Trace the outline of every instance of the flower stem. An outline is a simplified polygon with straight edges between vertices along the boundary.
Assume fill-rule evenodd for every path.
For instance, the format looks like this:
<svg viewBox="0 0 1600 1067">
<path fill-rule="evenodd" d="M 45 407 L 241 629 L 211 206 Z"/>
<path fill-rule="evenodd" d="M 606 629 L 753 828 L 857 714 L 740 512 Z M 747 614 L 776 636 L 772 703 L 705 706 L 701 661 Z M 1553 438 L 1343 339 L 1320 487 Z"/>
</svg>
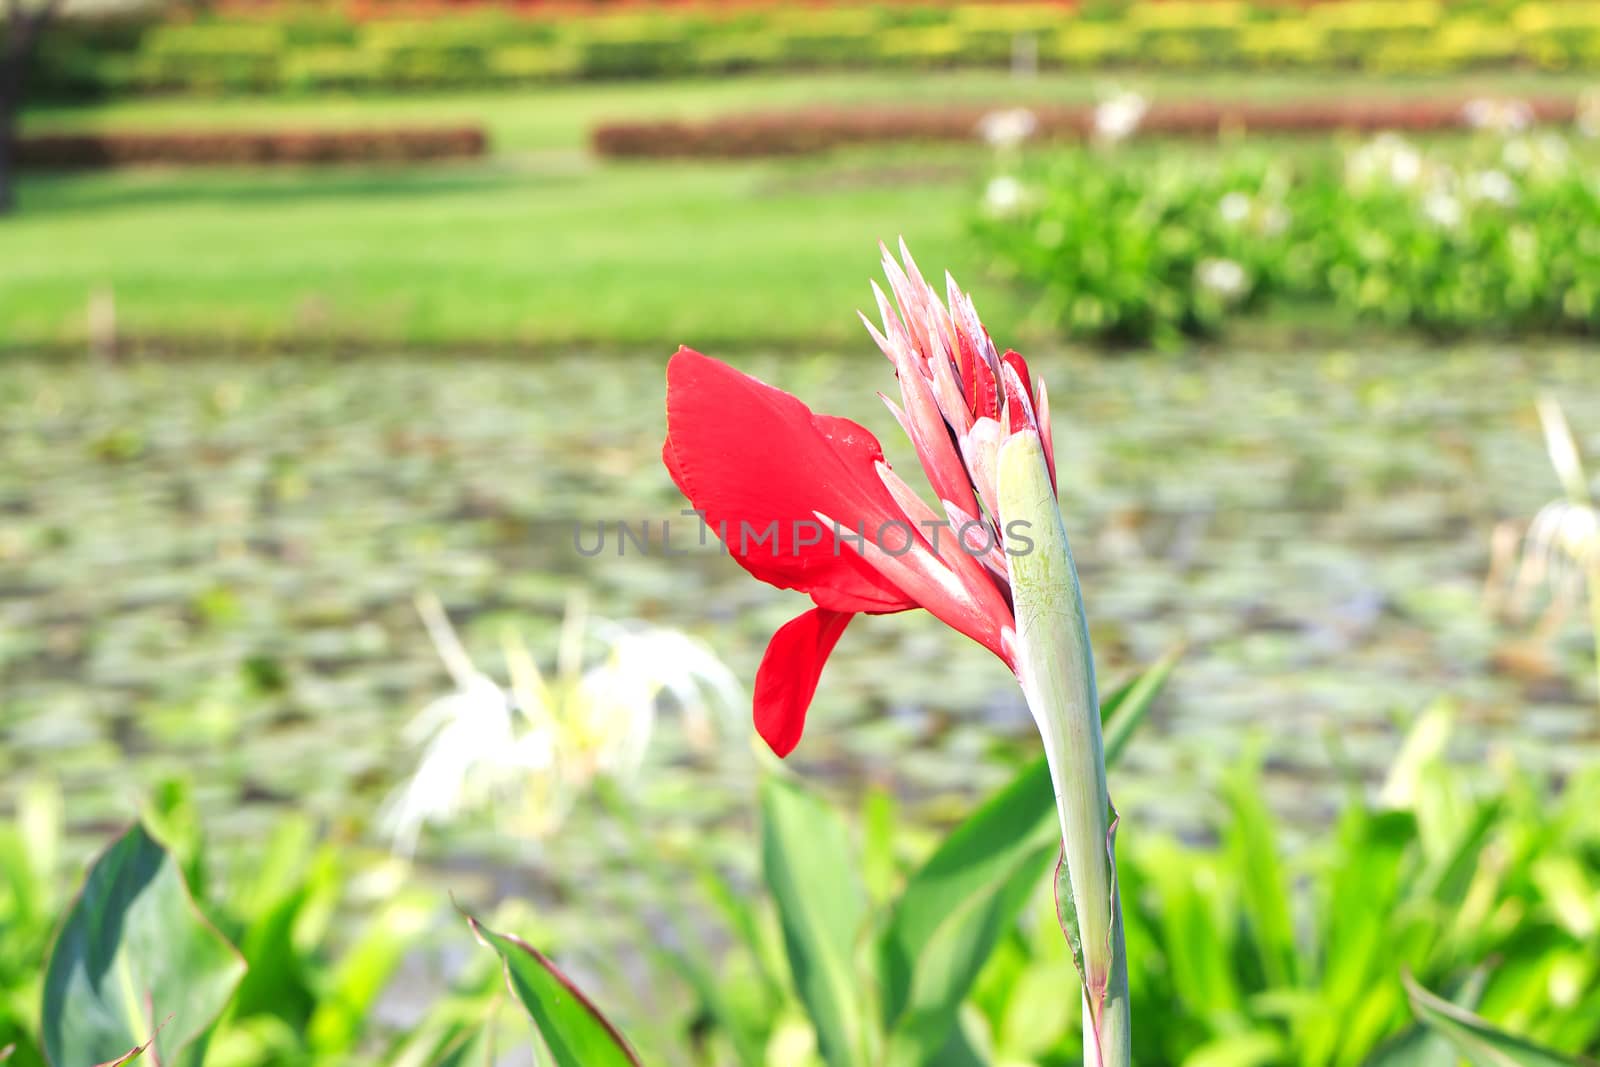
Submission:
<svg viewBox="0 0 1600 1067">
<path fill-rule="evenodd" d="M 1114 859 L 1115 812 L 1109 800 L 1092 653 L 1080 586 L 1040 441 L 1032 434 L 1017 434 L 1001 446 L 996 488 L 1007 529 L 1019 532 L 1007 543 L 1016 621 L 1016 670 L 1042 738 L 1054 785 L 1063 838 L 1063 859 L 1069 882 L 1057 905 L 1083 982 L 1084 1043 L 1086 1067 L 1127 1067 L 1132 1057 L 1126 959 Z"/>
</svg>

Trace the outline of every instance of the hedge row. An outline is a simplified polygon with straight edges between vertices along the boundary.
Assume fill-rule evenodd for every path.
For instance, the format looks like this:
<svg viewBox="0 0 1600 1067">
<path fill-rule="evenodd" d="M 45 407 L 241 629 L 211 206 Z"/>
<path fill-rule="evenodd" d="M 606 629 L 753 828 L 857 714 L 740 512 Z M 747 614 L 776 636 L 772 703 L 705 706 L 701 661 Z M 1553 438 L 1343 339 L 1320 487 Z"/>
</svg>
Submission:
<svg viewBox="0 0 1600 1067">
<path fill-rule="evenodd" d="M 979 137 L 985 110 L 971 108 L 882 108 L 866 110 L 818 109 L 728 116 L 699 122 L 665 121 L 602 124 L 593 131 L 591 144 L 599 155 L 622 158 L 731 158 L 803 154 L 853 145 L 916 141 L 965 142 Z M 1156 103 L 1139 123 L 1140 132 L 1182 136 L 1213 136 L 1232 129 L 1285 134 L 1343 131 L 1435 131 L 1469 126 L 1467 103 L 1438 100 L 1337 100 L 1273 104 L 1234 102 Z M 1034 108 L 1035 136 L 1047 139 L 1083 139 L 1094 131 L 1095 109 L 1079 107 Z M 1526 103 L 1527 120 L 1546 123 L 1573 121 L 1576 111 L 1574 101 L 1549 99 Z"/>
<path fill-rule="evenodd" d="M 382 163 L 478 157 L 487 153 L 487 138 L 482 130 L 471 127 L 368 130 L 306 130 L 294 131 L 115 133 L 24 136 L 19 142 L 19 161 L 23 166 L 37 168 L 91 168 L 131 165 L 172 165 Z"/>
<path fill-rule="evenodd" d="M 238 13 L 195 22 L 73 22 L 59 25 L 43 48 L 39 78 L 43 91 L 57 95 L 137 90 L 246 91 L 497 85 L 579 78 L 640 77 L 781 68 L 1005 65 L 1021 53 L 1045 67 L 1351 67 L 1422 70 L 1513 64 L 1560 68 L 1600 65 L 1600 0 L 1527 0 L 1488 6 L 1463 6 L 1438 0 L 1354 0 L 1305 6 L 1236 0 L 1143 0 L 1121 8 L 1077 9 L 1054 4 L 718 9 L 666 7 L 581 18 L 519 17 L 509 11 L 471 11 L 436 18 L 364 21 L 336 8 Z"/>
</svg>

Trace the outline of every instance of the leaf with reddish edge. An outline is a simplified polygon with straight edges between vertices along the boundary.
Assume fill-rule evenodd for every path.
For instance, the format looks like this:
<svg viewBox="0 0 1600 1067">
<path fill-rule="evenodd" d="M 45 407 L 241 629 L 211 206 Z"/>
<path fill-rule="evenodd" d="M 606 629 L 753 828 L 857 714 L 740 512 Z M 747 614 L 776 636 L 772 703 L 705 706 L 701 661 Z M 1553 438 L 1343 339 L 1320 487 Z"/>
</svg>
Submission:
<svg viewBox="0 0 1600 1067">
<path fill-rule="evenodd" d="M 141 1057 L 149 1046 L 147 1042 L 131 1049 L 120 1058 L 100 1064 L 98 1067 L 119 1067 Z"/>
<path fill-rule="evenodd" d="M 215 1021 L 230 1000 L 246 967 L 238 952 L 198 911 L 172 855 L 138 822 L 97 858 L 54 943 L 46 972 L 41 1016 L 43 1043 L 50 1062 L 62 1066 L 127 1062 L 130 1048 L 148 1049 L 152 1060 L 168 1066 L 195 1062 Z"/>
<path fill-rule="evenodd" d="M 524 1007 L 558 1067 L 643 1067 L 626 1039 L 575 984 L 544 955 L 516 936 L 499 934 L 483 926 L 471 914 L 461 912 L 480 942 L 494 950 L 501 958 L 508 988 Z"/>
</svg>

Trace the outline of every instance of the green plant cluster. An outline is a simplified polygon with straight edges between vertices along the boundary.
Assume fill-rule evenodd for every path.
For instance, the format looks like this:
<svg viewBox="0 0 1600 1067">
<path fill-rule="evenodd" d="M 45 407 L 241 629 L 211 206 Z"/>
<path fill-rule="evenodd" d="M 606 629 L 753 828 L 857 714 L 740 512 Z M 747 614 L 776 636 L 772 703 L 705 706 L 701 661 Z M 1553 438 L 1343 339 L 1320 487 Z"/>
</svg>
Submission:
<svg viewBox="0 0 1600 1067">
<path fill-rule="evenodd" d="M 406 882 L 405 872 L 346 843 L 321 840 L 310 820 L 293 815 L 279 822 L 246 862 L 207 845 L 192 793 L 176 781 L 159 788 L 143 819 L 100 854 L 76 897 L 61 894 L 56 878 L 65 845 L 62 796 L 42 781 L 23 789 L 14 825 L 0 826 L 0 1059 L 9 1067 L 100 1064 L 157 1037 L 137 1062 L 219 1067 L 315 1067 L 371 1062 L 417 1067 L 441 1061 L 431 1055 L 480 1025 L 498 975 L 487 956 L 465 970 L 456 989 L 429 1009 L 425 1018 L 398 1035 L 374 1018 L 378 999 L 419 944 L 419 934 L 446 903 Z"/>
<path fill-rule="evenodd" d="M 1270 156 L 1245 145 L 1204 157 L 1171 148 L 1074 152 L 992 183 L 973 225 L 999 272 L 1038 294 L 1038 312 L 1069 336 L 1120 343 L 1214 335 L 1231 319 L 1268 310 L 1330 312 L 1345 320 L 1414 328 L 1437 334 L 1593 333 L 1600 325 L 1600 192 L 1584 173 L 1583 147 L 1549 133 L 1483 134 L 1470 145 L 1417 145 L 1388 134 L 1344 152 Z"/>
<path fill-rule="evenodd" d="M 1134 1062 L 1144 1067 L 1386 1067 L 1455 1063 L 1458 1053 L 1510 1067 L 1585 1067 L 1600 1037 L 1600 772 L 1578 773 L 1557 788 L 1501 765 L 1462 767 L 1448 760 L 1452 713 L 1441 705 L 1418 719 L 1378 792 L 1353 782 L 1335 834 L 1288 857 L 1251 763 L 1228 777 L 1214 843 L 1192 844 L 1147 834 L 1118 841 L 1135 1018 Z M 216 875 L 189 798 L 172 790 L 95 861 L 76 900 L 57 899 L 45 867 L 60 854 L 60 797 L 41 789 L 26 795 L 15 827 L 0 827 L 0 1042 L 16 1065 L 113 1063 L 138 1048 L 154 1062 L 233 1067 L 378 1062 L 407 1067 L 486 1066 L 536 1032 L 557 1067 L 630 1067 L 643 1061 L 619 1029 L 541 952 L 464 917 L 484 946 L 444 998 L 416 1005 L 410 1026 L 381 1037 L 373 1008 L 439 903 L 401 879 L 351 878 L 347 849 L 312 846 L 304 823 L 285 823 L 243 878 Z M 760 792 L 763 893 L 698 861 L 699 887 L 727 930 L 712 938 L 673 857 L 640 851 L 641 869 L 658 878 L 665 915 L 645 918 L 638 937 L 653 1011 L 629 1021 L 650 1061 L 766 1067 L 1051 1067 L 1079 1062 L 1078 976 L 1056 915 L 1058 838 L 1050 776 L 1041 759 L 982 804 L 920 863 L 911 863 L 887 794 L 869 799 L 858 838 L 841 812 L 791 779 L 768 778 Z M 1170 658 L 1105 699 L 1107 757 L 1114 763 L 1161 691 Z M 688 1011 L 663 1014 L 661 992 L 686 990 Z"/>
<path fill-rule="evenodd" d="M 1226 0 L 1137 0 L 1075 9 L 1039 3 L 813 8 L 639 9 L 569 18 L 521 17 L 490 8 L 419 18 L 356 20 L 334 9 L 292 6 L 249 18 L 225 15 L 184 22 L 69 22 L 58 25 L 43 45 L 38 74 L 42 91 L 57 95 L 136 91 L 230 92 L 506 85 L 581 78 L 656 77 L 776 69 L 895 67 L 1004 66 L 1022 54 L 1046 68 L 1150 67 L 1159 69 L 1350 68 L 1403 71 L 1455 70 L 1510 64 L 1579 70 L 1600 61 L 1600 3 L 1593 0 L 1527 0 L 1521 3 L 1464 4 L 1427 0 L 1350 0 L 1301 6 Z"/>
<path fill-rule="evenodd" d="M 1380 794 L 1369 798 L 1355 782 L 1331 840 L 1288 858 L 1253 765 L 1244 763 L 1228 777 L 1214 843 L 1196 845 L 1151 835 L 1118 837 L 1135 1027 L 1134 1062 L 1142 1067 L 1395 1067 L 1458 1062 L 1407 982 L 1445 991 L 1459 1013 L 1470 1012 L 1562 1053 L 1527 1059 L 1504 1054 L 1474 1062 L 1559 1066 L 1600 1050 L 1600 833 L 1590 814 L 1600 799 L 1600 774 L 1586 772 L 1559 792 L 1509 769 L 1461 768 L 1446 759 L 1451 713 L 1441 706 L 1417 721 Z M 731 1046 L 765 1050 L 734 1058 L 743 1067 L 847 1067 L 870 1064 L 1047 1067 L 1081 1062 L 1078 972 L 1059 927 L 1049 871 L 1056 856 L 1048 775 L 1035 765 L 988 801 L 917 867 L 902 875 L 891 813 L 870 805 L 859 854 L 836 816 L 816 798 L 773 782 L 763 801 L 770 911 L 728 886 L 717 887 L 737 948 L 717 971 L 704 961 L 677 961 L 704 993 L 703 1014 Z M 1125 736 L 1159 685 L 1159 670 L 1114 699 L 1107 737 Z"/>
<path fill-rule="evenodd" d="M 1133 1001 L 1162 1024 L 1136 1027 L 1135 1059 L 1139 1064 L 1271 1065 L 1379 1067 L 1457 1062 L 1414 1026 L 1404 978 L 1406 974 L 1510 1030 L 1566 1052 L 1600 1052 L 1600 828 L 1590 815 L 1600 801 L 1600 774 L 1589 771 L 1569 781 L 1557 797 L 1503 760 L 1498 767 L 1456 765 L 1447 758 L 1453 712 L 1441 704 L 1419 718 L 1382 786 L 1371 795 L 1354 781 L 1333 833 L 1289 858 L 1253 763 L 1240 764 L 1225 780 L 1214 844 L 1196 845 L 1147 836 L 1118 841 L 1129 853 L 1121 868 Z M 987 1029 L 1022 1062 L 1064 1062 L 1071 1041 L 1045 1042 L 1059 1009 L 1040 994 L 1067 961 L 1047 907 L 1003 942 L 980 977 L 973 997 Z M 1069 1020 L 1056 1019 L 1053 1031 L 1066 1038 Z"/>
</svg>

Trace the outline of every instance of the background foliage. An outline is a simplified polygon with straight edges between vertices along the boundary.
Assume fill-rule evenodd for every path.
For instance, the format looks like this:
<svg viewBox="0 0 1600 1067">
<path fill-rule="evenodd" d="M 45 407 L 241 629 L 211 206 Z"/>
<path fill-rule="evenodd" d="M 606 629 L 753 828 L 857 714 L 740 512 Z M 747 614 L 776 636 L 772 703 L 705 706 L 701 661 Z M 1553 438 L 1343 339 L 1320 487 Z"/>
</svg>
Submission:
<svg viewBox="0 0 1600 1067">
<path fill-rule="evenodd" d="M 523 17 L 491 7 L 441 8 L 432 16 L 356 18 L 336 7 L 275 5 L 180 21 L 125 20 L 77 24 L 55 34 L 41 53 L 40 91 L 53 95 L 88 95 L 134 91 L 303 91 L 522 85 L 579 78 L 669 77 L 780 69 L 1007 66 L 1021 50 L 1044 68 L 1267 69 L 1360 68 L 1381 71 L 1451 70 L 1523 64 L 1559 71 L 1600 61 L 1600 6 L 1585 0 L 1449 3 L 1432 0 L 1344 0 L 1300 6 L 1222 0 L 1165 0 L 1119 4 L 871 5 L 798 9 L 753 7 L 666 9 L 632 6 L 616 13 L 599 4 L 588 17 Z"/>
</svg>

